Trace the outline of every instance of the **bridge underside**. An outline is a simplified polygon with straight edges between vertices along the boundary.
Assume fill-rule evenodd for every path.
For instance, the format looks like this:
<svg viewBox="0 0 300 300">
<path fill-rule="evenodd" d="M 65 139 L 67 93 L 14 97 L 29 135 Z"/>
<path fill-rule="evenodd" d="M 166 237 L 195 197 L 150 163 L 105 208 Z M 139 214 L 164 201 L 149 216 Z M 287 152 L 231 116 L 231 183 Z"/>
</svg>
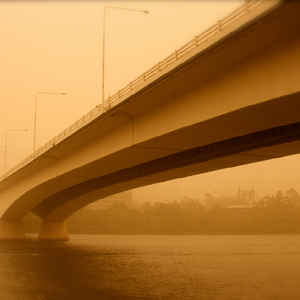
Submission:
<svg viewBox="0 0 300 300">
<path fill-rule="evenodd" d="M 111 189 L 118 192 L 151 184 L 183 177 L 209 172 L 220 169 L 233 167 L 285 156 L 300 153 L 300 122 L 288 125 L 274 128 L 258 132 L 225 140 L 215 143 L 187 150 L 132 167 L 128 168 L 103 176 L 86 181 L 64 190 L 46 199 L 34 208 L 33 212 L 44 220 L 64 220 L 74 212 L 92 202 L 111 194 Z M 66 209 L 72 201 L 73 210 Z M 79 205 L 74 205 L 77 201 Z"/>
<path fill-rule="evenodd" d="M 237 166 L 300 153 L 300 122 L 229 139 L 203 146 L 187 150 L 154 160 L 139 165 L 86 181 L 55 194 L 42 202 L 34 208 L 32 212 L 43 219 L 39 239 L 44 240 L 69 240 L 65 219 L 74 212 L 90 203 L 115 193 L 173 179 L 194 175 Z M 0 239 L 26 239 L 25 234 L 21 220 L 0 220 Z"/>
<path fill-rule="evenodd" d="M 208 145 L 187 150 L 126 169 L 81 183 L 73 187 L 60 192 L 47 199 L 34 208 L 33 212 L 44 220 L 39 238 L 42 239 L 52 239 L 67 240 L 68 236 L 64 220 L 72 213 L 92 202 L 115 193 L 156 183 L 170 180 L 185 176 L 189 176 L 237 166 L 300 153 L 300 122 L 229 139 Z"/>
</svg>

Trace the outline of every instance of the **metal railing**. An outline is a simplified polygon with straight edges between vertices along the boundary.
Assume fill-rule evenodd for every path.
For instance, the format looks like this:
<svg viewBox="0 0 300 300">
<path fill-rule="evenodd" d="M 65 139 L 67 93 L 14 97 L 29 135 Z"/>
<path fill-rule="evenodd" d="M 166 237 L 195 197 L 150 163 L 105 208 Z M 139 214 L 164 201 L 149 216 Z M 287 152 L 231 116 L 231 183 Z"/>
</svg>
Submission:
<svg viewBox="0 0 300 300">
<path fill-rule="evenodd" d="M 250 0 L 243 2 L 245 3 L 202 33 L 196 36 L 190 41 L 174 52 L 163 60 L 159 62 L 153 67 L 138 77 L 116 93 L 108 98 L 104 103 L 104 107 L 102 110 L 102 104 L 98 105 L 92 110 L 51 140 L 4 174 L 0 178 L 1 181 L 24 166 L 49 149 L 77 130 L 85 124 L 91 121 L 93 117 L 101 115 L 105 110 L 105 108 L 111 108 L 115 102 L 117 102 L 122 97 L 129 93 L 151 78 L 156 75 L 170 65 L 176 62 L 181 58 L 209 40 L 211 38 L 216 36 L 222 31 L 229 27 L 232 23 L 236 22 L 250 13 L 257 8 L 260 4 L 267 0 Z"/>
</svg>

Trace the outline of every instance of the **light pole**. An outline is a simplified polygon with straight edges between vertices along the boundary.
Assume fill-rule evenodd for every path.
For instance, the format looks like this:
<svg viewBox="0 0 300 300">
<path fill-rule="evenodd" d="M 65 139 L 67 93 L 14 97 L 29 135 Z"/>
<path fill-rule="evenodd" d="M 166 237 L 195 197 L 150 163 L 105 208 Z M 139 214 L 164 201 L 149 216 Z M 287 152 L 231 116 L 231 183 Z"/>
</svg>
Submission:
<svg viewBox="0 0 300 300">
<path fill-rule="evenodd" d="M 104 87 L 105 79 L 104 81 L 105 75 L 105 21 L 106 9 L 114 9 L 131 11 L 135 12 L 139 12 L 147 14 L 149 13 L 149 11 L 132 9 L 117 7 L 111 6 L 107 6 L 104 8 L 103 19 L 103 51 L 102 70 L 102 112 L 104 112 L 104 95 L 105 97 L 104 91 Z"/>
<path fill-rule="evenodd" d="M 7 145 L 7 140 L 8 132 L 12 132 L 15 131 L 13 132 L 20 131 L 18 132 L 23 131 L 29 131 L 27 130 L 6 130 L 5 139 L 5 149 L 4 153 L 5 151 L 4 158 L 4 174 L 6 171 L 6 161 Z"/>
<path fill-rule="evenodd" d="M 34 126 L 34 137 L 33 148 L 33 152 L 35 152 L 36 136 L 36 127 L 37 111 L 37 105 L 38 95 L 43 94 L 48 94 L 52 95 L 50 94 L 59 95 L 65 95 L 65 93 L 61 93 L 47 92 L 37 92 L 35 98 L 35 109 Z"/>
</svg>

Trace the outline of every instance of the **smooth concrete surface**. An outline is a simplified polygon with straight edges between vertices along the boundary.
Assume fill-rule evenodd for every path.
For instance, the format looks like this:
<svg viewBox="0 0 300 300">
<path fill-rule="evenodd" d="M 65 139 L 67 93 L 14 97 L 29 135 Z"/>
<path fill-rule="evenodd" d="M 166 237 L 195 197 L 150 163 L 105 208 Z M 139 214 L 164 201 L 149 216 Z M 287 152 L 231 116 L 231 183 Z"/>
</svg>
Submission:
<svg viewBox="0 0 300 300">
<path fill-rule="evenodd" d="M 38 237 L 39 240 L 44 240 L 63 241 L 68 241 L 69 239 L 66 223 L 65 221 L 43 221 L 42 224 L 40 233 Z"/>
</svg>

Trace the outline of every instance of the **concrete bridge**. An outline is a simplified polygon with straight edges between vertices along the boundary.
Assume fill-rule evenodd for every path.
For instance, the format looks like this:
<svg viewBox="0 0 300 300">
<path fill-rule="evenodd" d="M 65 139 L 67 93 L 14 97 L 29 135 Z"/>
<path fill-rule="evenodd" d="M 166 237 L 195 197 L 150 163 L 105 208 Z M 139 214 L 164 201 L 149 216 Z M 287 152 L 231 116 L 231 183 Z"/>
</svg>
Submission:
<svg viewBox="0 0 300 300">
<path fill-rule="evenodd" d="M 247 2 L 238 9 L 179 49 L 101 104 L 8 172 L 0 180 L 0 239 L 25 239 L 22 219 L 30 210 L 43 220 L 39 239 L 68 240 L 68 235 L 65 220 L 74 212 L 92 202 L 119 192 L 164 181 L 289 155 L 300 152 L 300 7 L 300 1 L 262 1 L 256 0 Z"/>
</svg>

